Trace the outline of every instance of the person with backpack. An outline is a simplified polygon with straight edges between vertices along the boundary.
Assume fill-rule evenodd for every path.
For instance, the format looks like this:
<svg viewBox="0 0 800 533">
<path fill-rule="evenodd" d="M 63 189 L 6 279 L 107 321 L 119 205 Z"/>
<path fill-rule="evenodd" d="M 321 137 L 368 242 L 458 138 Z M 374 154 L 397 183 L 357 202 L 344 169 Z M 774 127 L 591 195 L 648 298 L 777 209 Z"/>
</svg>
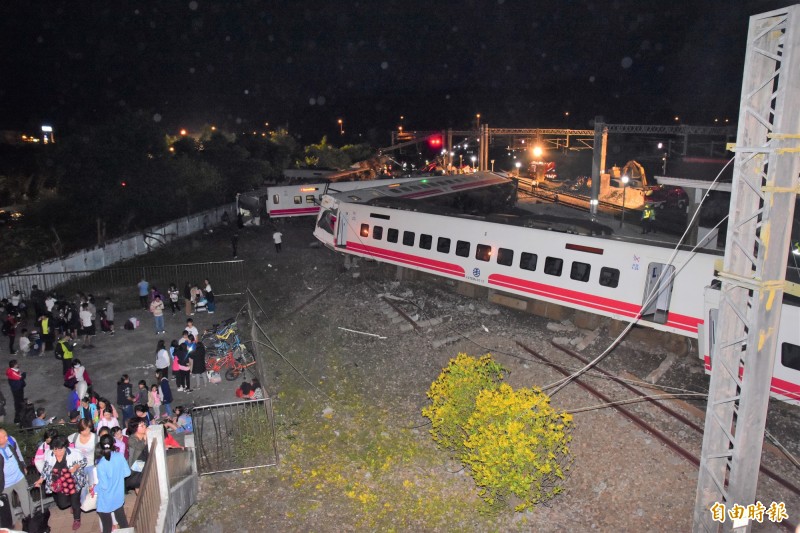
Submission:
<svg viewBox="0 0 800 533">
<path fill-rule="evenodd" d="M 134 417 L 134 412 L 133 408 L 134 404 L 134 399 L 133 388 L 128 375 L 125 373 L 117 383 L 117 402 L 122 412 L 122 424 L 126 423 L 128 419 Z"/>
<path fill-rule="evenodd" d="M 168 295 L 170 307 L 173 317 L 179 310 L 179 291 L 175 283 L 171 283 L 168 290 Z"/>
<path fill-rule="evenodd" d="M 61 510 L 71 506 L 73 517 L 73 532 L 81 528 L 81 506 L 80 498 L 82 488 L 87 485 L 88 476 L 86 471 L 87 461 L 79 451 L 70 448 L 66 437 L 58 436 L 51 441 L 51 449 L 45 455 L 44 463 L 41 476 L 33 485 L 39 487 L 44 483 L 47 491 L 53 493 L 55 502 Z"/>
<path fill-rule="evenodd" d="M 27 469 L 24 463 L 23 457 L 16 442 L 13 437 L 9 436 L 5 429 L 0 429 L 0 484 L 3 488 L 3 492 L 7 497 L 9 502 L 11 502 L 13 493 L 17 494 L 24 517 L 30 517 L 32 507 L 26 477 Z"/>
</svg>

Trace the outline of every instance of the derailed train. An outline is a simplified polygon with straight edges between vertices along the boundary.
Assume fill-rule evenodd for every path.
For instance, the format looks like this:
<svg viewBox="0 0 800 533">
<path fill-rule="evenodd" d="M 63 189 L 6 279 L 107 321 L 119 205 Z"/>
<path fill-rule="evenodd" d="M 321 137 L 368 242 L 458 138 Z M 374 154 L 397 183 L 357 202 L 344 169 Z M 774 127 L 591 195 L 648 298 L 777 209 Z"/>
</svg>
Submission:
<svg viewBox="0 0 800 533">
<path fill-rule="evenodd" d="M 581 234 L 554 221 L 548 221 L 538 228 L 490 221 L 486 217 L 442 215 L 440 207 L 428 213 L 421 204 L 397 202 L 395 198 L 433 198 L 456 194 L 463 190 L 499 185 L 501 191 L 508 179 L 492 173 L 476 173 L 471 175 L 438 177 L 324 196 L 314 232 L 316 238 L 334 251 L 372 259 L 426 272 L 512 294 L 553 303 L 623 321 L 637 320 L 639 325 L 698 339 L 699 354 L 709 372 L 714 348 L 714 330 L 719 304 L 719 284 L 715 279 L 715 262 L 721 260 L 721 253 L 704 250 L 675 249 L 669 245 Z M 800 405 L 800 308 L 787 300 L 783 303 L 777 353 L 771 389 L 774 398 Z"/>
</svg>

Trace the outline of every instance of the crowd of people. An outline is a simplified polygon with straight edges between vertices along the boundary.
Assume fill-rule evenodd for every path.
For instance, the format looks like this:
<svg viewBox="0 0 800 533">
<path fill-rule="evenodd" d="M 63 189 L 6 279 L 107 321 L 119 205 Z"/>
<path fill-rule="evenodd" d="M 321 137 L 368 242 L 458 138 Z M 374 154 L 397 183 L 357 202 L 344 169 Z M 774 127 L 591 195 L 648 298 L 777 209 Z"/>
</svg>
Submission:
<svg viewBox="0 0 800 533">
<path fill-rule="evenodd" d="M 0 483 L 9 498 L 16 493 L 23 516 L 30 517 L 32 509 L 27 473 L 39 473 L 34 485 L 44 487 L 60 508 L 73 510 L 73 530 L 81 529 L 81 511 L 97 510 L 103 532 L 128 525 L 123 506 L 125 492 L 139 489 L 143 469 L 149 454 L 146 438 L 148 427 L 158 423 L 164 430 L 166 448 L 182 448 L 175 436 L 193 432 L 193 424 L 189 409 L 181 406 L 173 407 L 174 399 L 170 382 L 170 368 L 179 392 L 193 392 L 190 376 L 197 375 L 193 388 L 205 385 L 205 350 L 191 316 L 201 308 L 212 314 L 216 304 L 210 282 L 205 279 L 202 285 L 186 283 L 183 293 L 187 318 L 183 335 L 168 346 L 164 339 L 157 339 L 154 360 L 156 368 L 150 383 L 142 379 L 134 386 L 126 373 L 117 382 L 115 403 L 97 393 L 88 370 L 76 355 L 77 350 L 93 350 L 98 318 L 103 334 L 114 335 L 114 303 L 106 297 L 104 308 L 98 309 L 92 294 L 78 294 L 74 303 L 64 301 L 53 294 L 46 295 L 33 285 L 29 307 L 21 297 L 4 300 L 6 314 L 2 331 L 9 339 L 10 358 L 6 374 L 14 405 L 14 422 L 24 428 L 36 428 L 41 439 L 31 463 L 25 463 L 17 441 L 0 428 Z M 50 353 L 62 362 L 63 385 L 69 390 L 63 418 L 49 417 L 46 408 L 35 409 L 25 398 L 27 373 L 20 368 L 20 358 Z M 137 286 L 140 304 L 153 315 L 156 337 L 165 334 L 164 312 L 180 313 L 180 293 L 173 282 L 165 296 L 143 279 Z M 31 307 L 37 322 L 30 332 L 23 326 Z M 0 422 L 4 422 L 5 398 L 0 390 Z"/>
</svg>

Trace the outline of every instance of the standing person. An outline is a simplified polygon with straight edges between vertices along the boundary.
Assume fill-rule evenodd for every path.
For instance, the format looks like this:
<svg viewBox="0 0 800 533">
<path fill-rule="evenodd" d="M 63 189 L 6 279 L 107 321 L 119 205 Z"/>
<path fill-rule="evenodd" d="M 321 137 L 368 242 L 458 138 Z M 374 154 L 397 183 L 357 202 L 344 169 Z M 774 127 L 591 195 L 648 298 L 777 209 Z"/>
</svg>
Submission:
<svg viewBox="0 0 800 533">
<path fill-rule="evenodd" d="M 15 440 L 7 434 L 6 429 L 0 429 L 0 484 L 3 488 L 3 492 L 7 495 L 9 503 L 12 501 L 12 493 L 16 492 L 19 499 L 24 518 L 31 516 L 31 504 L 27 481 L 25 477 L 27 470 L 25 466 L 23 457 Z"/>
<path fill-rule="evenodd" d="M 56 436 L 51 443 L 51 449 L 45 453 L 44 461 L 41 476 L 33 485 L 39 487 L 44 483 L 48 492 L 52 492 L 57 505 L 61 510 L 71 506 L 73 517 L 72 531 L 77 531 L 81 526 L 81 511 L 80 502 L 81 490 L 87 483 L 87 477 L 85 469 L 87 465 L 86 460 L 79 452 L 69 449 L 67 439 L 61 436 Z"/>
<path fill-rule="evenodd" d="M 190 368 L 189 342 L 187 342 L 178 346 L 175 352 L 175 358 L 177 369 L 177 390 L 180 392 L 190 392 L 189 374 Z"/>
<path fill-rule="evenodd" d="M 114 427 L 118 427 L 119 423 L 118 419 L 114 416 L 112 411 L 110 408 L 106 408 L 103 412 L 99 422 L 95 427 L 95 429 L 98 433 L 102 428 L 108 428 L 109 430 Z"/>
<path fill-rule="evenodd" d="M 170 283 L 168 290 L 168 294 L 170 307 L 173 317 L 179 309 L 179 291 L 177 287 L 174 283 Z"/>
<path fill-rule="evenodd" d="M 186 324 L 185 331 L 189 333 L 187 334 L 193 335 L 195 339 L 197 339 L 199 334 L 198 330 L 194 324 L 192 319 L 188 319 Z"/>
<path fill-rule="evenodd" d="M 72 362 L 72 367 L 64 374 L 65 387 L 69 381 L 71 386 L 74 386 L 79 398 L 84 397 L 88 391 L 88 387 L 92 385 L 92 382 L 88 372 L 79 359 L 75 358 Z"/>
<path fill-rule="evenodd" d="M 147 403 L 148 388 L 147 384 L 145 380 L 140 380 L 138 383 L 138 388 L 133 398 L 133 402 L 134 406 Z"/>
<path fill-rule="evenodd" d="M 160 334 L 165 333 L 164 326 L 164 318 L 163 314 L 164 310 L 164 305 L 161 299 L 160 295 L 156 294 L 152 302 L 151 302 L 149 310 L 154 316 L 156 335 Z"/>
<path fill-rule="evenodd" d="M 206 349 L 202 342 L 197 342 L 194 350 L 191 351 L 190 356 L 192 361 L 191 376 L 193 384 L 193 388 L 199 389 L 207 380 L 206 367 Z"/>
<path fill-rule="evenodd" d="M 93 342 L 93 336 L 96 334 L 95 329 L 88 303 L 85 302 L 81 304 L 81 310 L 79 314 L 81 329 L 79 332 L 83 337 L 83 341 L 82 348 L 94 348 Z"/>
<path fill-rule="evenodd" d="M 115 445 L 114 438 L 110 435 L 104 435 L 100 441 L 100 450 L 101 454 L 97 467 L 97 483 L 94 489 L 97 495 L 97 513 L 100 519 L 103 533 L 111 533 L 113 525 L 111 515 L 113 514 L 119 526 L 126 529 L 129 525 L 124 511 L 125 489 L 125 480 L 131 473 L 130 468 L 123 455 L 118 452 L 113 451 Z"/>
<path fill-rule="evenodd" d="M 192 288 L 191 283 L 187 281 L 184 287 L 183 291 L 183 295 L 185 307 L 185 314 L 187 317 L 193 315 L 192 308 Z"/>
<path fill-rule="evenodd" d="M 282 233 L 277 229 L 276 228 L 273 234 L 273 239 L 276 251 L 276 252 L 280 253 L 281 251 L 282 237 Z"/>
<path fill-rule="evenodd" d="M 143 277 L 137 285 L 140 304 L 144 310 L 148 310 L 148 304 L 149 284 Z"/>
<path fill-rule="evenodd" d="M 653 223 L 655 220 L 655 211 L 651 203 L 646 203 L 644 208 L 642 212 L 642 233 L 646 234 L 652 231 L 654 232 Z"/>
<path fill-rule="evenodd" d="M 24 358 L 30 353 L 31 347 L 31 341 L 28 335 L 28 331 L 25 327 L 21 331 L 21 335 L 18 344 L 18 351 Z"/>
<path fill-rule="evenodd" d="M 134 417 L 134 410 L 133 412 L 134 401 L 133 388 L 128 374 L 123 374 L 117 384 L 117 404 L 119 405 L 122 412 L 122 424 L 124 425 L 128 419 Z"/>
<path fill-rule="evenodd" d="M 30 299 L 34 307 L 35 317 L 41 316 L 45 311 L 45 295 L 44 291 L 40 290 L 37 284 L 33 284 L 31 288 Z"/>
<path fill-rule="evenodd" d="M 159 419 L 161 416 L 161 398 L 159 392 L 159 384 L 153 384 L 148 395 L 148 401 L 147 405 L 151 412 L 154 419 Z"/>
<path fill-rule="evenodd" d="M 62 371 L 65 375 L 72 366 L 73 359 L 74 355 L 72 350 L 78 344 L 73 341 L 70 331 L 66 331 L 62 339 L 57 344 L 55 351 L 56 358 L 61 359 L 62 363 Z"/>
<path fill-rule="evenodd" d="M 169 352 L 166 348 L 164 339 L 158 341 L 157 348 L 155 366 L 157 371 L 161 371 L 166 376 L 168 376 L 168 372 L 171 360 Z"/>
<path fill-rule="evenodd" d="M 232 250 L 233 258 L 236 259 L 238 258 L 238 254 L 237 252 L 239 237 L 238 233 L 234 233 L 231 239 Z"/>
<path fill-rule="evenodd" d="M 85 469 L 87 475 L 92 476 L 95 463 L 95 452 L 97 444 L 97 437 L 93 430 L 93 426 L 91 422 L 82 418 L 77 425 L 78 431 L 70 435 L 68 438 L 69 445 L 86 460 Z"/>
<path fill-rule="evenodd" d="M 37 328 L 44 343 L 44 349 L 48 351 L 52 350 L 54 337 L 51 315 L 47 313 L 40 316 L 37 322 Z M 41 351 L 39 355 L 42 355 Z"/>
<path fill-rule="evenodd" d="M 141 474 L 149 457 L 149 452 L 147 440 L 147 422 L 142 418 L 137 416 L 129 420 L 127 427 L 128 439 L 128 465 L 132 471 L 130 475 L 125 481 L 125 490 L 129 490 L 138 489 L 141 483 Z"/>
<path fill-rule="evenodd" d="M 12 313 L 8 313 L 2 325 L 2 331 L 3 335 L 7 336 L 9 340 L 9 353 L 16 356 L 14 347 L 16 336 L 16 329 L 18 325 L 15 312 L 10 312 Z"/>
<path fill-rule="evenodd" d="M 173 400 L 170 384 L 165 371 L 156 371 L 156 379 L 159 385 L 159 392 L 162 403 L 165 409 L 164 417 L 170 417 L 172 414 L 171 404 Z"/>
<path fill-rule="evenodd" d="M 89 424 L 90 428 L 93 428 L 96 420 L 98 420 L 97 409 L 96 404 L 92 403 L 89 396 L 85 396 L 80 401 L 80 406 L 77 410 L 79 414 L 79 420 L 85 420 Z"/>
<path fill-rule="evenodd" d="M 105 300 L 105 314 L 106 320 L 108 324 L 109 330 L 109 335 L 114 335 L 114 320 L 115 316 L 114 311 L 114 304 L 109 295 Z"/>
<path fill-rule="evenodd" d="M 18 362 L 15 358 L 9 361 L 9 367 L 6 371 L 6 374 L 14 401 L 15 416 L 14 417 L 14 423 L 20 423 L 22 412 L 24 408 L 24 394 L 26 373 L 19 370 Z"/>
<path fill-rule="evenodd" d="M 212 288 L 208 279 L 205 279 L 203 292 L 207 301 L 207 312 L 212 315 L 215 311 L 215 297 Z M 195 338 L 197 335 L 195 332 Z"/>
</svg>

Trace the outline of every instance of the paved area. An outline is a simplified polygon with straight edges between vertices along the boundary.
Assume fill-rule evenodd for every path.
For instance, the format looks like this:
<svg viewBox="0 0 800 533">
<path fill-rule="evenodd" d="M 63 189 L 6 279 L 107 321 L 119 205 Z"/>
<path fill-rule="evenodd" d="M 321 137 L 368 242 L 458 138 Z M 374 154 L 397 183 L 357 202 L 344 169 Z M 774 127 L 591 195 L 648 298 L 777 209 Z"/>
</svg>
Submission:
<svg viewBox="0 0 800 533">
<path fill-rule="evenodd" d="M 133 384 L 141 380 L 147 381 L 148 385 L 155 382 L 155 357 L 157 341 L 163 338 L 168 346 L 172 339 L 179 339 L 188 319 L 182 312 L 173 316 L 168 313 L 165 318 L 166 334 L 156 336 L 152 315 L 142 310 L 117 310 L 117 331 L 114 336 L 100 333 L 94 340 L 95 348 L 76 348 L 75 355 L 87 369 L 97 392 L 116 405 L 116 385 L 122 374 L 128 373 Z M 49 416 L 66 417 L 69 391 L 63 385 L 62 364 L 51 352 L 40 356 L 16 357 L 20 362 L 21 370 L 27 372 L 26 397 L 38 407 L 45 406 Z M 171 382 L 174 398 L 173 407 L 180 405 L 205 405 L 236 400 L 235 391 L 240 382 L 228 382 L 223 378 L 222 383 L 207 385 L 190 393 L 177 392 L 174 378 Z M 216 314 L 199 313 L 191 317 L 200 331 L 235 315 L 243 306 L 238 297 L 218 298 Z M 72 532 L 72 518 L 70 509 L 61 511 L 55 506 L 50 506 L 52 532 Z M 83 513 L 81 532 L 100 532 L 99 521 L 95 512 Z M 6 398 L 7 422 L 13 421 L 13 402 L 7 383 L 4 378 L 0 386 Z M 130 317 L 137 317 L 141 322 L 141 327 L 130 332 L 121 328 L 121 324 Z M 131 516 L 135 499 L 134 494 L 129 494 L 126 499 L 127 517 Z M 5 369 L 11 357 L 8 352 L 7 343 L 3 343 L 3 350 L 0 355 Z M 242 340 L 249 338 L 249 332 L 240 330 Z M 15 431 L 8 422 L 10 435 L 15 435 Z"/>
<path fill-rule="evenodd" d="M 116 405 L 116 385 L 122 374 L 128 374 L 134 389 L 139 380 L 146 380 L 148 385 L 155 382 L 155 356 L 158 339 L 164 339 L 168 346 L 173 339 L 179 339 L 188 319 L 182 312 L 173 316 L 168 312 L 165 317 L 166 334 L 156 335 L 152 316 L 143 310 L 117 310 L 117 323 L 115 336 L 99 333 L 94 339 L 95 348 L 75 348 L 75 356 L 88 370 L 94 389 Z M 49 416 L 66 417 L 69 392 L 63 385 L 62 363 L 50 352 L 40 356 L 16 357 L 20 362 L 20 369 L 27 373 L 25 395 L 37 407 L 44 406 Z M 173 405 L 201 405 L 235 400 L 236 382 L 227 382 L 223 379 L 222 383 L 211 385 L 191 393 L 177 392 L 174 381 L 171 381 L 174 399 Z M 236 315 L 242 304 L 233 297 L 219 298 L 215 314 L 201 313 L 191 317 L 199 331 Z M 142 325 L 136 330 L 128 331 L 120 327 L 129 317 L 137 317 Z M 3 392 L 7 400 L 7 414 L 10 421 L 13 417 L 13 404 L 7 384 L 2 383 Z M 7 368 L 7 362 L 10 358 L 5 345 L 1 357 Z M 249 339 L 249 332 L 240 332 L 240 338 Z"/>
</svg>

